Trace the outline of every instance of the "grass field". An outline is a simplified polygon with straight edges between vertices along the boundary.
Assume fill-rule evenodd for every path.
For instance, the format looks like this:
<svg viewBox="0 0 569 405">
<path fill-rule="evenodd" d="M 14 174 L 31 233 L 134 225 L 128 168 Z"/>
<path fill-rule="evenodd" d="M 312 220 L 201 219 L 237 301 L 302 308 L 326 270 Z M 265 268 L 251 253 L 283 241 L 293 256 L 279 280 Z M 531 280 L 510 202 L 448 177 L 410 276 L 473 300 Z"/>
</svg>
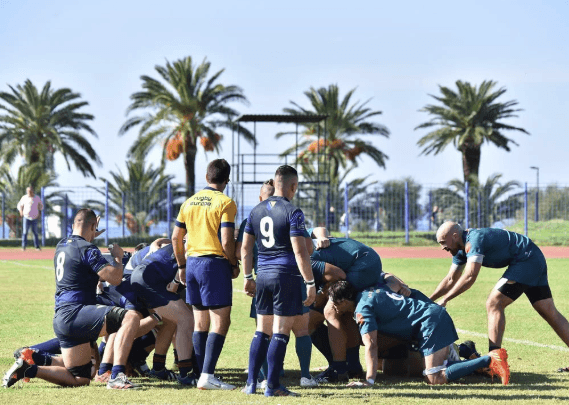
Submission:
<svg viewBox="0 0 569 405">
<path fill-rule="evenodd" d="M 105 386 L 96 384 L 75 389 L 63 388 L 35 379 L 30 383 L 0 391 L 0 404 L 135 404 L 192 404 L 196 403 L 234 404 L 239 403 L 264 404 L 334 404 L 389 403 L 393 404 L 510 403 L 556 403 L 569 399 L 569 375 L 554 372 L 559 367 L 569 365 L 569 351 L 551 329 L 533 310 L 524 296 L 507 310 L 506 340 L 503 345 L 508 349 L 512 375 L 510 386 L 505 386 L 482 377 L 466 377 L 458 383 L 435 387 L 428 386 L 420 380 L 388 378 L 380 375 L 374 388 L 356 390 L 328 384 L 311 390 L 298 388 L 299 375 L 293 337 L 288 349 L 285 365 L 286 375 L 282 382 L 303 395 L 299 398 L 266 398 L 260 395 L 246 396 L 239 392 L 214 392 L 180 388 L 174 383 L 159 383 L 146 379 L 134 379 L 146 389 L 134 392 L 118 392 L 106 390 Z M 0 261 L 0 368 L 3 372 L 13 363 L 12 350 L 23 345 L 37 343 L 53 337 L 52 325 L 54 282 L 52 262 L 48 260 L 26 261 Z M 242 290 L 242 278 L 234 281 L 235 291 L 232 324 L 218 367 L 218 373 L 227 381 L 242 387 L 245 380 L 249 346 L 254 328 L 254 321 L 248 318 L 250 300 L 238 290 Z M 482 353 L 487 346 L 486 333 L 485 298 L 501 274 L 499 270 L 484 269 L 472 289 L 450 303 L 448 309 L 455 322 L 461 340 L 473 339 Z M 432 259 L 385 259 L 383 268 L 398 275 L 415 288 L 430 293 L 448 269 L 450 260 Z M 569 259 L 553 259 L 548 261 L 551 286 L 556 303 L 561 312 L 569 316 L 568 271 Z M 315 349 L 311 367 L 325 366 L 325 360 Z M 166 363 L 171 364 L 171 354 Z"/>
</svg>

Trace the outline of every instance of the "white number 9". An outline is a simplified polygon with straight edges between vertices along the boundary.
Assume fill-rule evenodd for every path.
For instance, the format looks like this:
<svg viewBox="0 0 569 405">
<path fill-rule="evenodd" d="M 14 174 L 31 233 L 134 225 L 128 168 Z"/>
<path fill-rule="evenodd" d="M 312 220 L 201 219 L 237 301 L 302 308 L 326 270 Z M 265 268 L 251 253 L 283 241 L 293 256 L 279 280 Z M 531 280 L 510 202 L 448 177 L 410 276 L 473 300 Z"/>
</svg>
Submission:
<svg viewBox="0 0 569 405">
<path fill-rule="evenodd" d="M 64 273 L 65 252 L 60 252 L 57 257 L 56 262 L 56 275 L 57 281 L 61 281 L 62 278 Z"/>
<path fill-rule="evenodd" d="M 262 244 L 267 248 L 270 248 L 274 246 L 275 242 L 274 234 L 273 229 L 273 221 L 271 217 L 267 216 L 261 219 L 260 224 L 260 231 L 263 236 L 267 238 L 267 240 L 261 239 Z"/>
</svg>

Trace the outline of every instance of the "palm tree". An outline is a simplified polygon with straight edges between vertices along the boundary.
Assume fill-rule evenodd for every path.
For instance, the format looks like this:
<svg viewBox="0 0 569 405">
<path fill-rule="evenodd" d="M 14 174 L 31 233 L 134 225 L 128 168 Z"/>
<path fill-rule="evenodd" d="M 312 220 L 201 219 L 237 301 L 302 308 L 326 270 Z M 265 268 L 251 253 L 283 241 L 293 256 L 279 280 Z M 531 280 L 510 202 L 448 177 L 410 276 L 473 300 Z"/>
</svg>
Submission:
<svg viewBox="0 0 569 405">
<path fill-rule="evenodd" d="M 427 105 L 421 110 L 435 116 L 429 121 L 421 124 L 414 129 L 435 127 L 436 129 L 424 136 L 417 142 L 419 146 L 423 147 L 422 154 L 441 153 L 451 142 L 462 154 L 464 181 L 472 181 L 478 176 L 482 144 L 486 141 L 510 152 L 510 144 L 518 145 L 515 141 L 505 136 L 504 131 L 518 131 L 529 134 L 525 129 L 505 124 L 499 120 L 517 117 L 516 113 L 523 110 L 514 108 L 518 103 L 515 99 L 502 103 L 495 100 L 506 92 L 505 87 L 493 92 L 496 82 L 490 81 L 484 81 L 479 87 L 473 86 L 468 82 L 463 82 L 459 80 L 456 84 L 458 93 L 444 86 L 439 86 L 442 96 L 430 95 L 443 105 Z"/>
<path fill-rule="evenodd" d="M 166 160 L 175 160 L 183 154 L 186 177 L 187 194 L 193 194 L 195 186 L 195 160 L 198 142 L 202 145 L 205 151 L 219 151 L 221 135 L 216 132 L 219 127 L 232 128 L 231 120 L 238 115 L 237 111 L 226 105 L 233 101 L 248 103 L 242 89 L 234 85 L 225 86 L 217 82 L 224 69 L 219 71 L 208 78 L 210 63 L 205 60 L 195 67 L 190 56 L 172 63 L 167 61 L 165 67 L 156 65 L 155 69 L 163 82 L 145 75 L 141 76 L 143 90 L 130 95 L 132 102 L 127 110 L 127 114 L 137 110 L 147 111 L 146 115 L 129 118 L 122 126 L 119 133 L 122 135 L 132 128 L 140 125 L 138 138 L 129 150 L 129 155 L 139 158 L 145 156 L 150 149 L 157 145 L 163 148 L 163 164 Z M 253 141 L 253 135 L 244 128 L 240 127 L 241 134 L 248 140 Z"/>
<path fill-rule="evenodd" d="M 41 162 L 37 162 L 30 165 L 23 165 L 19 167 L 17 175 L 13 175 L 6 164 L 0 166 L 0 191 L 5 199 L 5 206 L 7 210 L 6 221 L 11 233 L 14 237 L 20 237 L 22 233 L 22 220 L 16 207 L 20 199 L 26 192 L 27 186 L 32 186 L 38 195 L 42 187 L 59 187 L 55 180 L 55 175 L 50 172 L 46 172 Z M 45 194 L 45 211 L 48 215 L 55 214 L 61 214 L 54 212 L 53 207 L 61 204 L 64 191 L 58 191 Z M 0 225 L 2 222 L 2 218 L 0 218 Z"/>
<path fill-rule="evenodd" d="M 383 125 L 368 121 L 373 117 L 380 115 L 382 111 L 375 111 L 367 107 L 369 100 L 362 103 L 358 101 L 351 104 L 351 99 L 356 89 L 351 90 L 340 100 L 339 89 L 337 85 L 332 84 L 327 87 L 316 89 L 312 87 L 303 94 L 309 99 L 312 109 L 307 109 L 292 101 L 293 108 L 284 108 L 284 112 L 290 114 L 310 115 L 319 114 L 328 116 L 326 121 L 327 139 L 326 144 L 323 138 L 317 140 L 317 133 L 323 133 L 325 122 L 301 124 L 305 127 L 304 138 L 298 146 L 302 151 L 296 158 L 299 163 L 314 163 L 314 168 L 320 157 L 320 170 L 329 169 L 328 175 L 332 185 L 339 185 L 340 169 L 345 169 L 349 163 L 357 166 L 357 158 L 364 154 L 369 155 L 379 167 L 385 167 L 385 160 L 389 158 L 371 143 L 358 137 L 360 135 L 377 135 L 389 137 L 389 130 Z M 283 152 L 282 156 L 292 153 L 296 150 L 296 145 Z M 280 132 L 275 137 L 292 134 L 294 132 Z"/>
<path fill-rule="evenodd" d="M 27 164 L 41 163 L 44 168 L 53 172 L 53 157 L 56 152 L 62 154 L 70 171 L 70 161 L 85 176 L 96 177 L 91 162 L 101 165 L 100 160 L 90 143 L 82 134 L 86 132 L 97 137 L 93 129 L 89 126 L 88 122 L 94 119 L 93 115 L 78 111 L 89 103 L 85 101 L 79 101 L 80 94 L 72 92 L 69 88 L 52 89 L 49 80 L 40 92 L 30 80 L 26 80 L 23 86 L 10 87 L 11 92 L 0 92 L 0 98 L 5 104 L 0 103 L 0 110 L 4 112 L 0 116 L 0 158 L 10 166 L 18 156 L 22 156 Z"/>
<path fill-rule="evenodd" d="M 132 234 L 147 234 L 151 225 L 166 217 L 168 199 L 167 190 L 167 184 L 173 180 L 175 176 L 164 174 L 164 166 L 154 168 L 152 164 L 147 166 L 143 160 L 129 160 L 127 164 L 127 170 L 126 175 L 121 172 L 110 172 L 112 179 L 100 178 L 109 184 L 109 213 L 115 216 L 116 222 L 122 222 L 122 203 L 124 197 L 125 207 L 125 219 L 127 227 Z M 172 201 L 185 196 L 183 186 L 172 183 L 171 187 Z M 104 213 L 104 203 L 97 200 L 90 200 L 86 203 Z M 106 192 L 99 188 L 91 187 L 104 196 Z"/>
</svg>

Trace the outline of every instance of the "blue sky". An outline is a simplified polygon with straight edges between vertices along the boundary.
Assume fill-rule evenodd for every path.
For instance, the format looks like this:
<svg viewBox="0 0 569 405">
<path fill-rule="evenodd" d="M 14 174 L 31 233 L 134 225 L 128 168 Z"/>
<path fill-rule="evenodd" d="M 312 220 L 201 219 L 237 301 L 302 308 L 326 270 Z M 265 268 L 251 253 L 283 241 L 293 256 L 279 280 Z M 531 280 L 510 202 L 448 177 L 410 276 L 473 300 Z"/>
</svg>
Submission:
<svg viewBox="0 0 569 405">
<path fill-rule="evenodd" d="M 426 132 L 413 129 L 430 117 L 418 111 L 433 100 L 427 94 L 438 94 L 438 85 L 453 86 L 456 79 L 478 84 L 487 78 L 508 89 L 501 101 L 516 99 L 524 111 L 509 123 L 527 129 L 532 135 L 510 134 L 520 144 L 509 153 L 489 145 L 483 146 L 480 173 L 482 180 L 494 173 L 503 173 L 503 179 L 535 183 L 535 172 L 528 167 L 540 166 L 540 183 L 569 184 L 568 134 L 569 100 L 569 1 L 425 1 L 389 2 L 367 1 L 239 1 L 196 2 L 188 1 L 99 1 L 95 2 L 0 0 L 0 90 L 8 91 L 7 85 L 22 84 L 28 78 L 40 87 L 49 79 L 54 87 L 70 87 L 91 104 L 84 110 L 96 116 L 92 125 L 99 137 L 92 142 L 104 165 L 95 172 L 104 177 L 117 168 L 124 170 L 127 150 L 136 137 L 136 130 L 118 138 L 131 93 L 140 90 L 140 75 L 157 76 L 153 66 L 190 55 L 198 62 L 207 57 L 214 71 L 226 68 L 220 82 L 241 86 L 251 105 L 232 105 L 242 113 L 281 113 L 291 100 L 307 107 L 304 90 L 336 83 L 343 93 L 357 86 L 354 100 L 370 100 L 369 107 L 384 112 L 377 120 L 389 128 L 391 138 L 373 137 L 375 145 L 389 156 L 386 169 L 380 169 L 365 158 L 354 175 L 372 174 L 373 180 L 384 181 L 410 176 L 424 184 L 441 184 L 462 175 L 460 153 L 451 148 L 436 156 L 420 156 L 416 142 Z M 258 124 L 259 152 L 273 152 L 290 146 L 292 138 L 274 142 L 274 133 L 291 127 Z M 60 186 L 98 185 L 97 180 L 84 180 L 76 170 L 69 172 L 61 159 L 55 162 Z M 219 156 L 200 152 L 196 163 L 197 181 L 204 178 L 206 161 Z M 182 160 L 167 164 L 166 171 L 185 181 Z M 225 132 L 221 157 L 231 160 L 231 133 Z M 159 155 L 156 151 L 147 158 L 158 163 Z"/>
</svg>

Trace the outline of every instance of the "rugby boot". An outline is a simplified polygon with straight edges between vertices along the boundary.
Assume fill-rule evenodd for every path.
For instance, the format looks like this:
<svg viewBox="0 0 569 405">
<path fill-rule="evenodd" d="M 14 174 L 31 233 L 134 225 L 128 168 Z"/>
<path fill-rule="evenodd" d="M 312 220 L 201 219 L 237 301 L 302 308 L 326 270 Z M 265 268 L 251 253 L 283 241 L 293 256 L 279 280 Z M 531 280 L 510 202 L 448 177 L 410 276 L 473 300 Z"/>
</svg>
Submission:
<svg viewBox="0 0 569 405">
<path fill-rule="evenodd" d="M 108 383 L 112 373 L 111 370 L 107 370 L 102 374 L 97 373 L 94 379 L 94 382 L 101 383 Z"/>
<path fill-rule="evenodd" d="M 20 358 L 24 359 L 30 366 L 35 364 L 34 360 L 33 359 L 33 353 L 37 353 L 37 350 L 27 347 L 22 347 L 13 352 L 15 360 L 16 360 Z M 26 383 L 30 381 L 30 378 L 25 377 L 23 380 Z"/>
<path fill-rule="evenodd" d="M 189 373 L 184 377 L 182 377 L 178 374 L 176 375 L 177 377 L 178 384 L 185 386 L 196 386 L 198 378 L 197 377 L 194 373 Z"/>
<path fill-rule="evenodd" d="M 158 371 L 153 369 L 151 369 L 148 375 L 148 377 L 153 378 L 155 378 L 166 381 L 177 381 L 178 379 L 176 374 L 170 370 L 166 368 L 163 369 Z"/>
<path fill-rule="evenodd" d="M 142 388 L 138 385 L 136 385 L 129 381 L 127 377 L 123 372 L 117 374 L 117 375 L 114 379 L 110 378 L 107 384 L 107 389 L 117 389 L 122 390 L 133 389 L 137 389 Z"/>
<path fill-rule="evenodd" d="M 489 367 L 492 376 L 496 375 L 500 377 L 503 385 L 508 385 L 510 377 L 510 373 L 509 366 L 507 362 L 508 355 L 505 348 L 501 348 L 489 352 L 489 356 L 491 357 L 491 361 Z"/>
<path fill-rule="evenodd" d="M 325 371 L 316 376 L 315 378 L 318 383 L 334 383 L 340 381 L 348 381 L 349 379 L 348 373 L 339 374 L 336 370 L 329 366 Z"/>
<path fill-rule="evenodd" d="M 3 378 L 2 385 L 4 388 L 8 388 L 14 385 L 16 382 L 25 378 L 25 372 L 32 366 L 26 362 L 23 358 L 18 358 L 14 363 L 11 368 L 7 371 Z"/>
<path fill-rule="evenodd" d="M 264 395 L 267 397 L 278 396 L 288 396 L 297 397 L 301 395 L 299 394 L 291 391 L 286 388 L 285 386 L 281 385 L 280 387 L 273 389 L 272 389 L 267 386 L 265 389 Z"/>
<path fill-rule="evenodd" d="M 206 375 L 202 373 L 197 383 L 197 388 L 201 390 L 232 390 L 236 388 L 235 386 L 224 382 L 212 375 Z"/>
</svg>

